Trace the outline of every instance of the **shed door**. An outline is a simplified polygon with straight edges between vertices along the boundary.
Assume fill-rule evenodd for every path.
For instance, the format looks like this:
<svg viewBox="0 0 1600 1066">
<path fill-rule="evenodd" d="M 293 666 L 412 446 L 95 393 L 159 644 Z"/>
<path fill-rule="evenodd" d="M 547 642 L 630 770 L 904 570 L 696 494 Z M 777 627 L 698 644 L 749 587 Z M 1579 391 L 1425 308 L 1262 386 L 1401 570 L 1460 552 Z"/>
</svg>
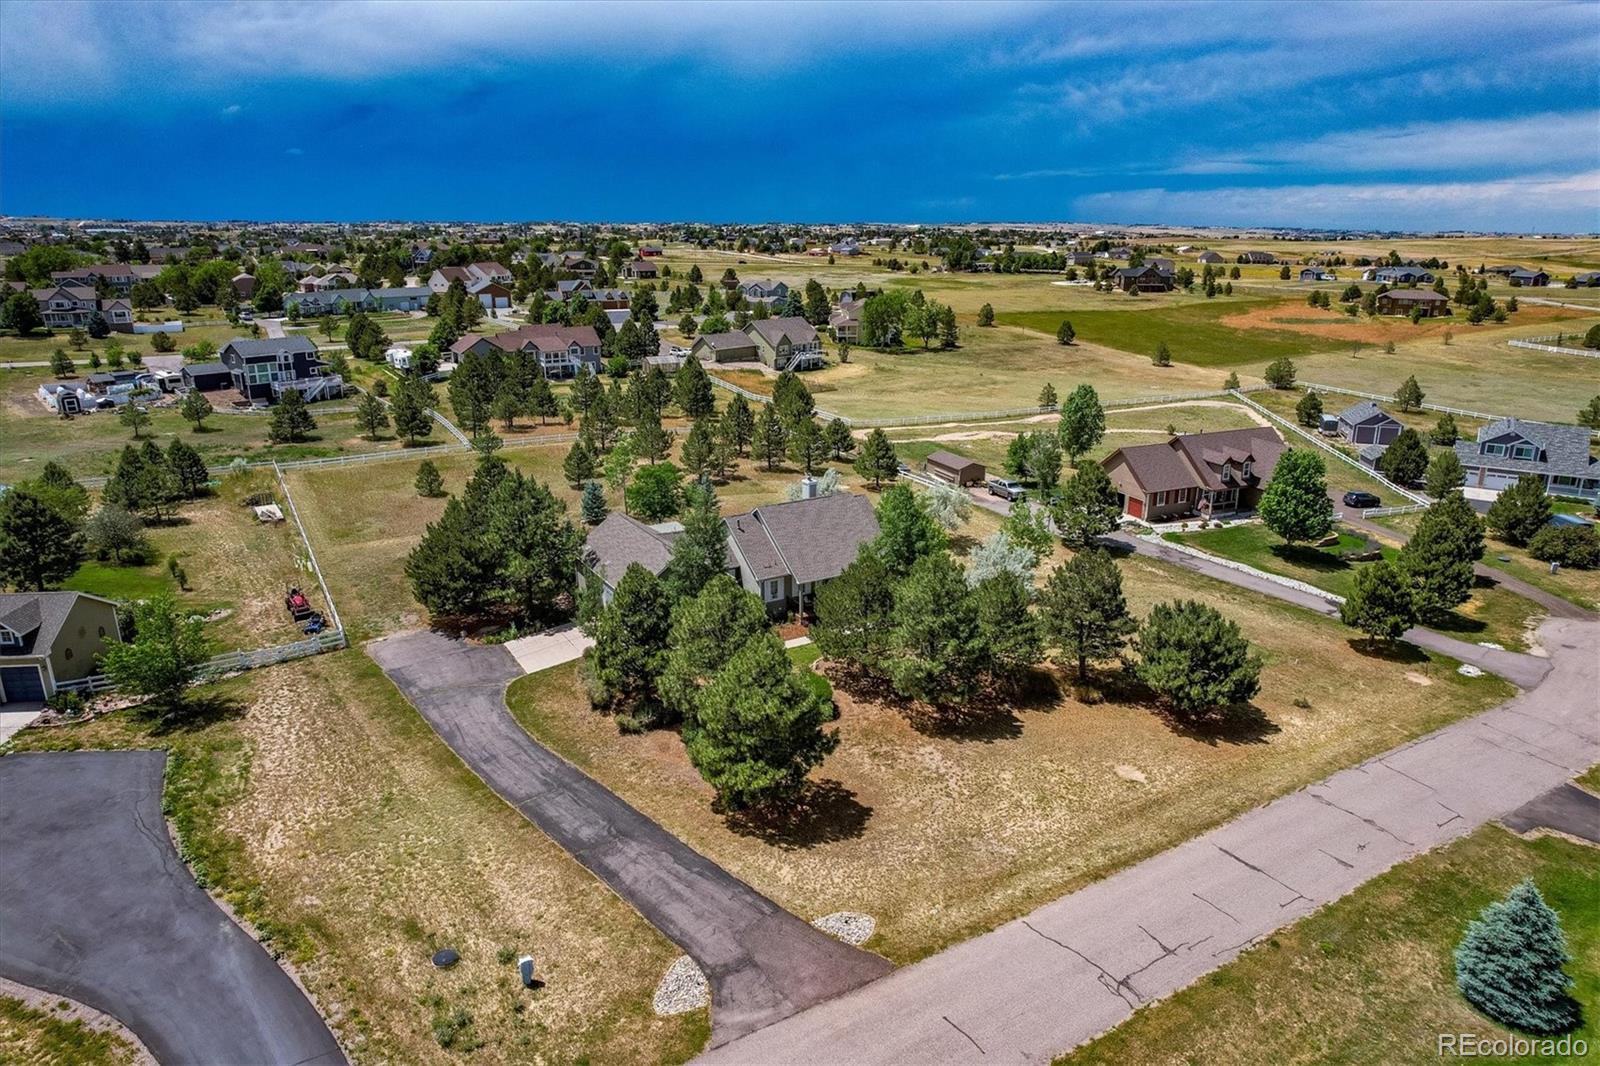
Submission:
<svg viewBox="0 0 1600 1066">
<path fill-rule="evenodd" d="M 25 667 L 0 667 L 0 688 L 4 689 L 0 702 L 16 702 L 43 701 L 45 697 L 42 671 L 34 665 Z"/>
</svg>

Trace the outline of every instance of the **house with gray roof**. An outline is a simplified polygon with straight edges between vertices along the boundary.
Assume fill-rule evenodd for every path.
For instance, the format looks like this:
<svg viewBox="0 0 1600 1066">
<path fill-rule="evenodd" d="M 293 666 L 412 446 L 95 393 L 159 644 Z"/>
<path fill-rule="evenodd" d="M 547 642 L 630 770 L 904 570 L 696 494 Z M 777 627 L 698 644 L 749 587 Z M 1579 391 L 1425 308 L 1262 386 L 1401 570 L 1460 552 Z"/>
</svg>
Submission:
<svg viewBox="0 0 1600 1066">
<path fill-rule="evenodd" d="M 340 375 L 327 373 L 325 363 L 318 358 L 316 345 L 304 334 L 277 338 L 234 338 L 218 352 L 218 361 L 226 365 L 232 378 L 232 387 L 246 400 L 259 404 L 272 404 L 288 389 L 299 390 L 307 401 L 342 396 L 344 383 Z"/>
<path fill-rule="evenodd" d="M 1589 430 L 1583 427 L 1534 422 L 1512 418 L 1499 420 L 1478 430 L 1476 441 L 1458 441 L 1453 448 L 1466 473 L 1465 486 L 1497 493 L 1515 484 L 1524 475 L 1540 476 L 1550 494 L 1594 500 L 1600 498 L 1600 463 L 1592 454 Z"/>
<path fill-rule="evenodd" d="M 720 363 L 755 360 L 759 358 L 756 343 L 748 333 L 738 331 L 730 331 L 720 333 L 702 334 L 696 339 L 691 350 L 693 357 L 705 361 Z"/>
<path fill-rule="evenodd" d="M 1365 445 L 1370 444 L 1387 445 L 1397 437 L 1404 427 L 1399 421 L 1370 400 L 1363 400 L 1347 408 L 1337 416 L 1337 433 L 1352 444 Z"/>
<path fill-rule="evenodd" d="M 787 300 L 790 290 L 786 283 L 769 279 L 754 279 L 740 282 L 739 289 L 748 301 L 775 302 Z"/>
<path fill-rule="evenodd" d="M 724 519 L 727 530 L 727 570 L 741 586 L 761 599 L 771 615 L 808 610 L 817 586 L 841 574 L 855 559 L 862 545 L 878 536 L 878 526 L 871 501 L 865 496 L 841 492 L 759 507 Z M 609 603 L 617 584 L 630 565 L 637 563 L 659 577 L 670 561 L 672 544 L 683 528 L 677 522 L 649 525 L 625 514 L 612 513 L 590 532 L 580 557 L 580 581 L 600 581 L 602 602 Z M 815 481 L 806 483 L 807 491 L 815 491 Z"/>
<path fill-rule="evenodd" d="M 97 672 L 96 658 L 120 639 L 115 602 L 81 592 L 48 591 L 38 592 L 0 593 L 0 705 L 42 703 L 60 689 Z"/>
<path fill-rule="evenodd" d="M 820 339 L 815 329 L 806 319 L 796 316 L 785 316 L 751 321 L 744 332 L 756 346 L 758 359 L 777 370 L 803 370 L 821 367 L 824 362 Z"/>
</svg>

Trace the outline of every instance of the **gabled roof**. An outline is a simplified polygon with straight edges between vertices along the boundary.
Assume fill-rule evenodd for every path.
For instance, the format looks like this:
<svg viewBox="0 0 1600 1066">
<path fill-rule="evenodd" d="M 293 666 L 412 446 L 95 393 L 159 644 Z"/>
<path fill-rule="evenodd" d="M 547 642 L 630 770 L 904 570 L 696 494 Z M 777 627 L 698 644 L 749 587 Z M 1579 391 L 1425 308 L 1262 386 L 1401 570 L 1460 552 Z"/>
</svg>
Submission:
<svg viewBox="0 0 1600 1066">
<path fill-rule="evenodd" d="M 1497 421 L 1480 428 L 1475 442 L 1457 442 L 1455 449 L 1464 465 L 1485 466 L 1525 473 L 1552 474 L 1590 478 L 1600 476 L 1600 461 L 1595 460 L 1590 453 L 1590 431 L 1583 427 L 1552 424 L 1510 418 Z M 1480 453 L 1479 444 L 1507 436 L 1520 437 L 1538 446 L 1545 457 L 1542 461 L 1518 459 L 1507 456 L 1488 456 Z"/>
<path fill-rule="evenodd" d="M 1379 295 L 1379 299 L 1386 298 L 1402 302 L 1443 303 L 1447 301 L 1447 297 L 1430 289 L 1393 289 Z"/>
<path fill-rule="evenodd" d="M 801 316 L 784 316 L 760 320 L 751 320 L 745 332 L 758 334 L 770 344 L 777 345 L 783 337 L 787 336 L 791 344 L 808 344 L 816 342 L 818 338 L 815 328 Z"/>
<path fill-rule="evenodd" d="M 0 593 L 0 624 L 21 636 L 24 641 L 21 651 L 25 654 L 46 654 L 78 599 L 82 597 L 109 604 L 108 600 L 83 593 L 66 591 Z"/>
<path fill-rule="evenodd" d="M 950 469 L 958 470 L 975 465 L 982 466 L 977 461 L 945 450 L 936 450 L 926 456 L 926 462 Z"/>
<path fill-rule="evenodd" d="M 224 345 L 223 350 L 231 349 L 243 358 L 266 354 L 274 354 L 285 351 L 293 353 L 302 353 L 314 355 L 318 350 L 316 346 L 307 336 L 299 335 L 279 338 L 266 338 L 256 339 L 241 337 L 232 339 Z"/>
<path fill-rule="evenodd" d="M 1233 487 L 1223 483 L 1217 470 L 1211 469 L 1227 463 L 1252 462 L 1252 481 L 1263 485 L 1268 481 L 1286 445 L 1270 427 L 1248 428 L 1175 436 L 1163 443 L 1119 448 L 1102 463 L 1107 466 L 1120 457 L 1137 483 L 1148 493 L 1195 487 L 1218 489 Z"/>
<path fill-rule="evenodd" d="M 584 549 L 584 562 L 599 575 L 602 581 L 614 588 L 631 563 L 638 563 L 657 576 L 665 570 L 670 558 L 672 538 L 627 515 L 613 512 L 589 532 Z"/>
<path fill-rule="evenodd" d="M 697 340 L 705 342 L 708 347 L 714 350 L 745 348 L 752 347 L 754 342 L 751 336 L 744 332 L 736 331 L 730 331 L 712 334 L 701 334 Z"/>
<path fill-rule="evenodd" d="M 1399 421 L 1371 400 L 1363 400 L 1345 409 L 1339 414 L 1338 418 L 1354 425 L 1359 425 L 1375 419 L 1398 423 Z"/>
<path fill-rule="evenodd" d="M 871 501 L 865 496 L 845 492 L 771 505 L 725 519 L 730 535 L 756 580 L 789 574 L 800 584 L 836 578 L 856 558 L 862 545 L 875 538 L 879 530 Z"/>
<path fill-rule="evenodd" d="M 601 341 L 593 326 L 566 326 L 536 323 L 523 326 L 517 329 L 492 335 L 473 333 L 465 334 L 450 347 L 451 352 L 460 354 L 475 346 L 480 341 L 486 341 L 505 352 L 518 351 L 530 344 L 541 351 L 565 350 L 575 343 L 582 347 L 598 347 Z"/>
</svg>

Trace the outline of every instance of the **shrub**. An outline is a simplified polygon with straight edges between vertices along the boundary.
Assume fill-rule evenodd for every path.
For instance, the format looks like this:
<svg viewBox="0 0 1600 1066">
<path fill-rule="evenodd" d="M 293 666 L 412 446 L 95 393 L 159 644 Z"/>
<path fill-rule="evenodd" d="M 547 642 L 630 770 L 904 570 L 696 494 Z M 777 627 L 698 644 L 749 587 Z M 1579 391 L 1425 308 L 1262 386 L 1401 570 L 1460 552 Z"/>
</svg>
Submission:
<svg viewBox="0 0 1600 1066">
<path fill-rule="evenodd" d="M 1571 525 L 1555 526 L 1547 525 L 1531 537 L 1527 550 L 1536 559 L 1547 562 L 1554 562 L 1577 569 L 1600 569 L 1600 534 L 1594 525 Z"/>
<path fill-rule="evenodd" d="M 1454 953 L 1457 987 L 1472 1005 L 1501 1024 L 1532 1033 L 1559 1033 L 1571 1029 L 1579 1019 L 1578 1005 L 1567 992 L 1572 983 L 1564 969 L 1570 958 L 1559 917 L 1546 902 L 1530 878 L 1514 888 L 1504 900 L 1489 904 L 1469 926 Z"/>
</svg>

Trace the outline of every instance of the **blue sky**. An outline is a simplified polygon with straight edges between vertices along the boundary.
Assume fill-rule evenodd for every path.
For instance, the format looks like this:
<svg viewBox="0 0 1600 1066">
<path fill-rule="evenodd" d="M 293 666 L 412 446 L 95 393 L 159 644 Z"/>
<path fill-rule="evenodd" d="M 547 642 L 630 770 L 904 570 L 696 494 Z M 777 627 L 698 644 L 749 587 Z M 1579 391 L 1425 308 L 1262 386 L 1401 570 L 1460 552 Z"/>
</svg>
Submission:
<svg viewBox="0 0 1600 1066">
<path fill-rule="evenodd" d="M 1600 3 L 1167 4 L 899 3 L 644 4 L 338 3 L 87 3 L 5 0 L 0 25 L 0 212 L 144 218 L 1040 221 L 1600 231 Z"/>
</svg>

